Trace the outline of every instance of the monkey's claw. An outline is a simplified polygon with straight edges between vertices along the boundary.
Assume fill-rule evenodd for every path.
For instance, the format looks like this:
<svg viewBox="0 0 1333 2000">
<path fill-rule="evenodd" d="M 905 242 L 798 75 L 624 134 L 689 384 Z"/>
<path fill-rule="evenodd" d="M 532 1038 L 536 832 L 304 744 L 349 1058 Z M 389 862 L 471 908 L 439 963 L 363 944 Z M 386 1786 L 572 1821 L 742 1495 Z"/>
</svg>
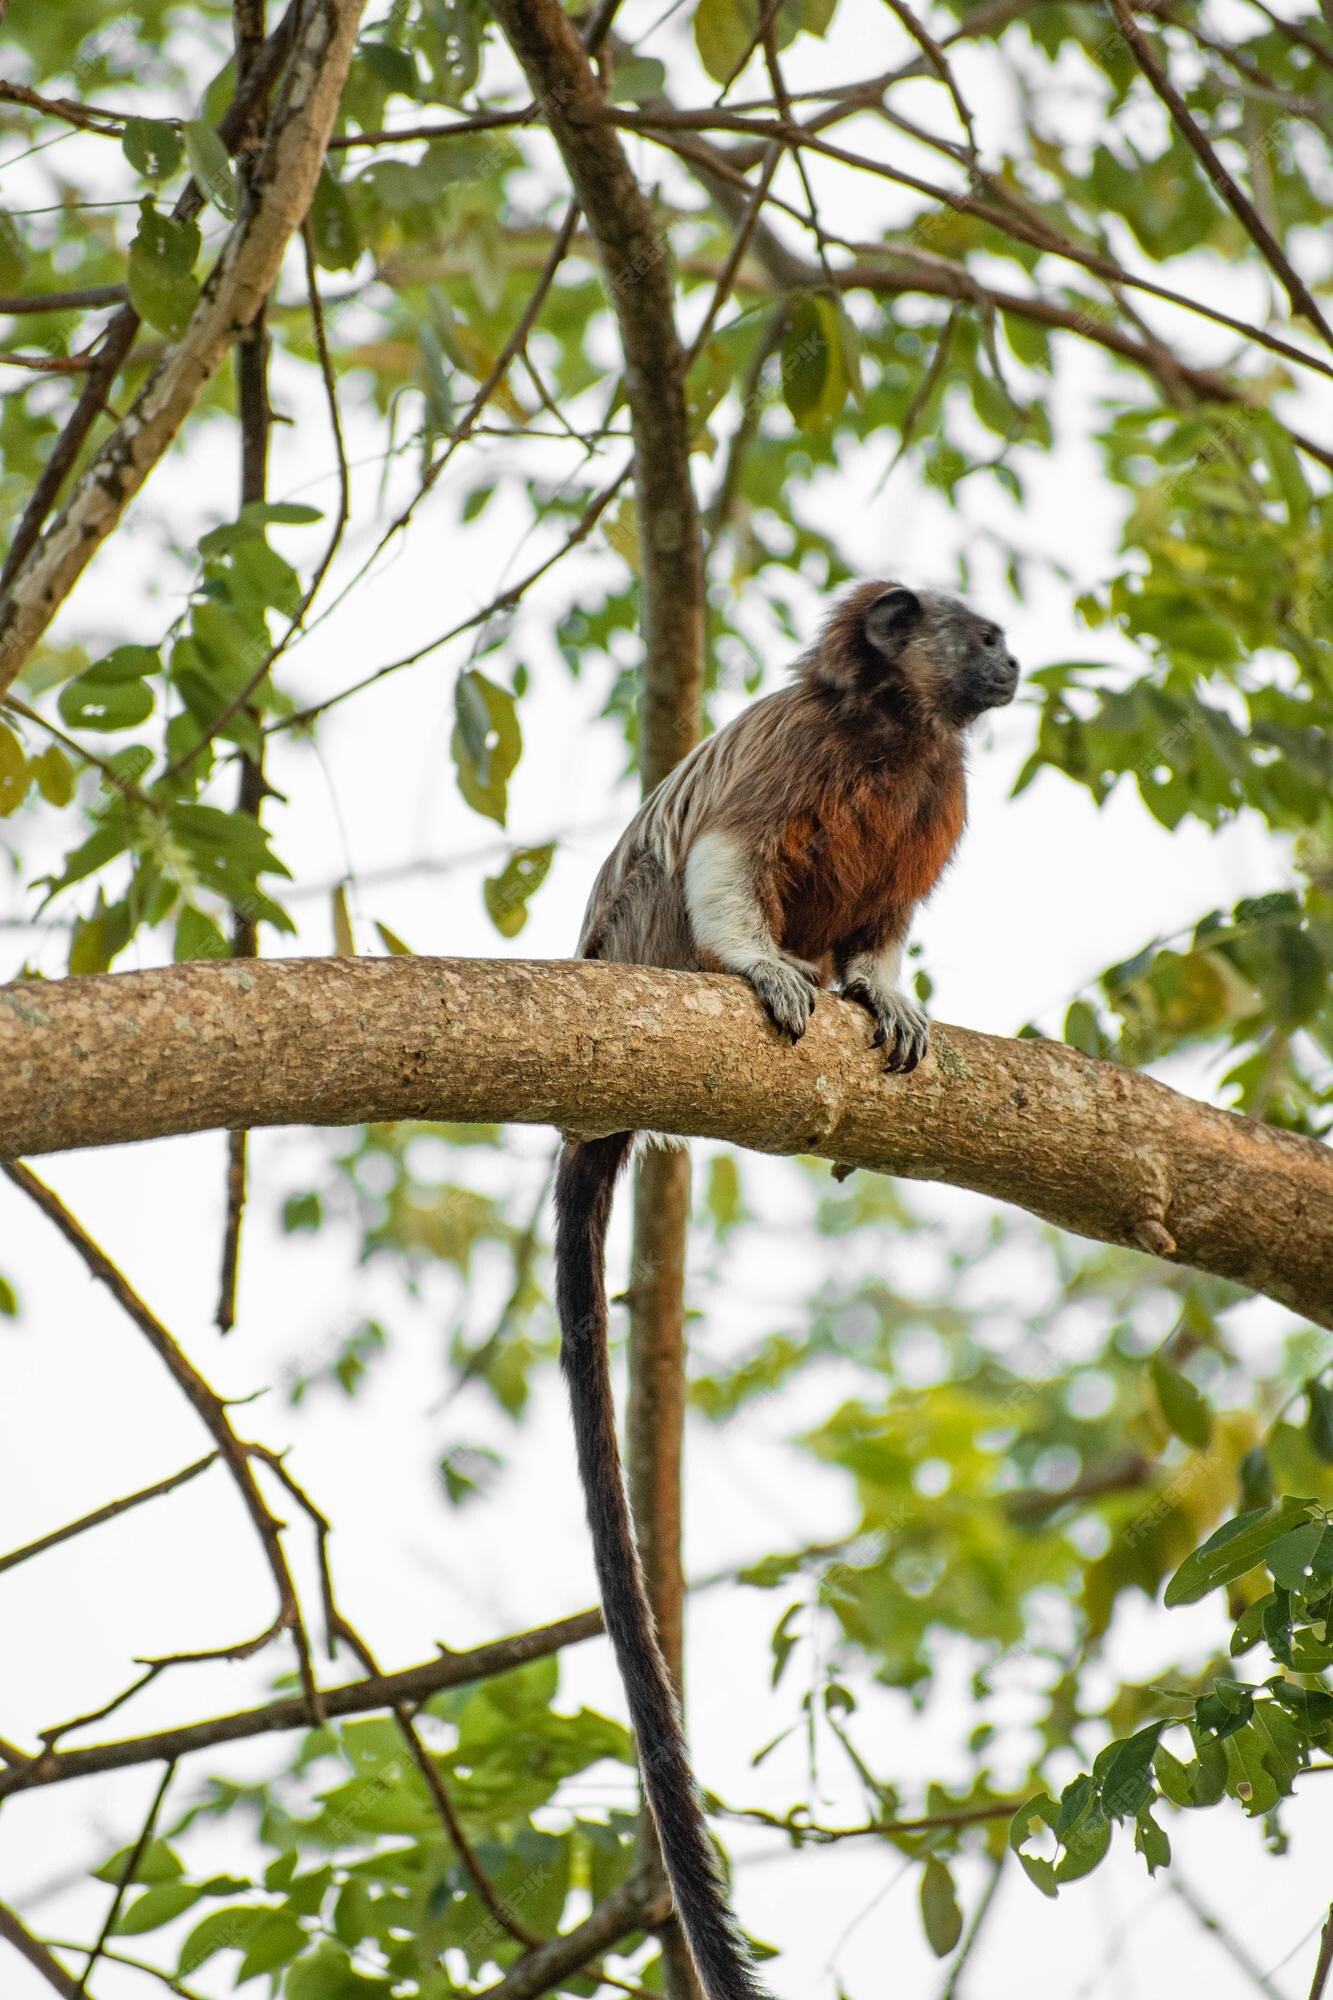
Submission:
<svg viewBox="0 0 1333 2000">
<path fill-rule="evenodd" d="M 814 1007 L 818 976 L 817 968 L 785 957 L 760 960 L 746 970 L 745 975 L 779 1033 L 787 1035 L 794 1044 L 804 1033 Z"/>
<path fill-rule="evenodd" d="M 872 1046 L 886 1048 L 885 1067 L 890 1072 L 907 1073 L 915 1069 L 924 1058 L 929 1047 L 929 1024 L 924 1014 L 900 993 L 872 986 L 865 981 L 852 981 L 844 990 L 844 997 L 865 1008 L 876 1022 L 876 1031 L 872 1039 Z"/>
</svg>

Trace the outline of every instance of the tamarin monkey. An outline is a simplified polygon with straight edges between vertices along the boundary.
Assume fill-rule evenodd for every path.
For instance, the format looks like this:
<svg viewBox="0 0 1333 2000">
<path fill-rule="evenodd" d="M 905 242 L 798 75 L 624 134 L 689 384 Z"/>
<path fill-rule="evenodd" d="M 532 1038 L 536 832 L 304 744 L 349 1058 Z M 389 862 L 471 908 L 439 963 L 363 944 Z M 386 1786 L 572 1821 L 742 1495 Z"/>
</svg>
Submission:
<svg viewBox="0 0 1333 2000">
<path fill-rule="evenodd" d="M 928 1021 L 900 987 L 902 953 L 915 906 L 929 895 L 955 850 L 965 820 L 964 732 L 981 713 L 1013 699 L 1019 672 L 999 627 L 948 595 L 868 581 L 837 605 L 817 642 L 797 663 L 793 684 L 757 702 L 688 755 L 647 798 L 597 876 L 578 951 L 583 958 L 740 975 L 753 988 L 778 1033 L 796 1042 L 806 1030 L 818 990 L 831 982 L 869 1013 L 889 1070 L 910 1072 L 928 1052 Z M 625 1688 L 648 1799 L 679 1918 L 708 2000 L 764 2000 L 727 1898 L 692 1773 L 674 1689 L 655 1633 L 623 1481 L 609 1369 L 604 1253 L 614 1183 L 636 1136 L 622 1133 L 563 1144 L 556 1180 L 556 1285 L 565 1372 L 605 1619 Z"/>
</svg>

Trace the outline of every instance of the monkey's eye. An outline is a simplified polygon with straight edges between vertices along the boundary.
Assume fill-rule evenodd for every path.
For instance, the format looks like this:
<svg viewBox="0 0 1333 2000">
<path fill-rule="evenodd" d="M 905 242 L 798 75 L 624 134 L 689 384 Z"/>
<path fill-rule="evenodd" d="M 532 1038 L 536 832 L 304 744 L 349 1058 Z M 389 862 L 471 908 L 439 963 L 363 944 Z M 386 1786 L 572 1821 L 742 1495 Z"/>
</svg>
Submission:
<svg viewBox="0 0 1333 2000">
<path fill-rule="evenodd" d="M 992 625 L 982 629 L 980 636 L 982 645 L 988 649 L 992 649 L 998 645 L 1002 636 L 999 628 Z"/>
</svg>

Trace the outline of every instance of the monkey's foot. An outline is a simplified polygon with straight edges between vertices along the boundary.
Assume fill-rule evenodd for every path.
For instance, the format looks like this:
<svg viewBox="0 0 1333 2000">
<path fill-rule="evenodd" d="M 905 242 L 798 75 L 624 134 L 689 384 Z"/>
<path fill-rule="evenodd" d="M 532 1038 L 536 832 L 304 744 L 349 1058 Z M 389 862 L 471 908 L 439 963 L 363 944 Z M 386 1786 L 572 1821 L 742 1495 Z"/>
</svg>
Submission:
<svg viewBox="0 0 1333 2000">
<path fill-rule="evenodd" d="M 780 957 L 758 960 L 745 969 L 744 975 L 760 1000 L 777 1030 L 795 1042 L 803 1035 L 814 1007 L 815 991 L 820 983 L 818 968 L 784 953 Z"/>
<path fill-rule="evenodd" d="M 886 1068 L 892 1072 L 907 1073 L 916 1068 L 926 1055 L 929 1043 L 929 1026 L 926 1016 L 900 993 L 856 979 L 844 987 L 844 997 L 865 1008 L 877 1024 L 872 1046 L 886 1048 Z"/>
</svg>

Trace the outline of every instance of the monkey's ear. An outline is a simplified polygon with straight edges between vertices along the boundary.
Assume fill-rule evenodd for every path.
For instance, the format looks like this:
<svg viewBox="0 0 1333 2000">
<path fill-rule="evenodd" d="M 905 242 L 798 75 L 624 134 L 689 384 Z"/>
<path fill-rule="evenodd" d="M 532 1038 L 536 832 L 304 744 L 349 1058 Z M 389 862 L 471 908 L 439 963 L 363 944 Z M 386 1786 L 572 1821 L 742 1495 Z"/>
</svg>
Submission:
<svg viewBox="0 0 1333 2000">
<path fill-rule="evenodd" d="M 920 598 L 907 587 L 895 586 L 882 594 L 866 611 L 864 621 L 864 636 L 874 648 L 887 658 L 895 658 L 923 617 L 923 608 Z"/>
</svg>

